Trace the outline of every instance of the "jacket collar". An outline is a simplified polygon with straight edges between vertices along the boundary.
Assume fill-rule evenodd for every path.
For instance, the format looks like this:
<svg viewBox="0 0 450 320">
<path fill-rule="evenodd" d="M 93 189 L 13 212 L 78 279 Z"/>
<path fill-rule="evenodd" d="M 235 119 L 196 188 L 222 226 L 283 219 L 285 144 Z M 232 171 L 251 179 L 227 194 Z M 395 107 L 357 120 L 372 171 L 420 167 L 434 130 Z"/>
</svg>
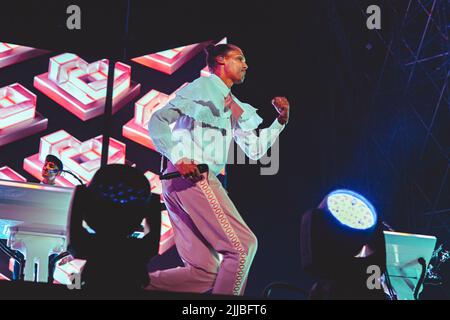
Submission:
<svg viewBox="0 0 450 320">
<path fill-rule="evenodd" d="M 229 95 L 231 91 L 228 87 L 223 81 L 223 80 L 216 75 L 215 74 L 211 74 L 209 77 L 214 85 L 218 88 L 219 92 L 223 95 L 224 98 Z"/>
</svg>

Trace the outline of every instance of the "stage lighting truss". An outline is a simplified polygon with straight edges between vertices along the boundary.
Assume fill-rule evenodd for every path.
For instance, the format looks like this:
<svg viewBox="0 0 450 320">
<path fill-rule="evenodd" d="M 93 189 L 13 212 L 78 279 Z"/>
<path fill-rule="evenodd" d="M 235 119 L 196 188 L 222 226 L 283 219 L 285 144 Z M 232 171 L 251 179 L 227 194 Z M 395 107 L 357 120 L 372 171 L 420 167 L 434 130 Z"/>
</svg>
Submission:
<svg viewBox="0 0 450 320">
<path fill-rule="evenodd" d="M 34 86 L 60 105 L 79 118 L 84 121 L 88 120 L 101 115 L 104 113 L 107 86 L 108 64 L 108 60 L 104 59 L 90 64 L 74 54 L 69 53 L 65 53 L 51 58 L 49 64 L 49 68 L 48 72 L 34 77 Z M 118 61 L 115 66 L 114 74 L 113 95 L 113 114 L 119 110 L 133 99 L 139 95 L 140 91 L 140 85 L 131 81 L 131 67 Z"/>
<path fill-rule="evenodd" d="M 19 83 L 16 83 L 0 88 L 0 146 L 10 143 L 45 130 L 49 121 L 36 111 L 36 105 L 37 99 L 35 94 L 34 94 Z"/>
<path fill-rule="evenodd" d="M 102 137 L 101 135 L 83 142 L 81 142 L 63 129 L 40 138 L 39 153 L 31 156 L 24 159 L 24 169 L 39 180 L 42 180 L 41 170 L 47 155 L 52 154 L 58 157 L 62 160 L 65 169 L 70 171 L 77 175 L 83 182 L 88 183 L 100 167 L 101 162 L 102 142 Z M 108 164 L 125 164 L 125 158 L 126 148 L 125 144 L 115 139 L 110 138 L 110 144 L 108 152 Z M 69 175 L 65 175 L 56 177 L 56 185 L 61 186 L 72 187 L 80 183 Z"/>
<path fill-rule="evenodd" d="M 331 214 L 341 223 L 353 229 L 364 230 L 372 228 L 377 223 L 377 215 L 375 209 L 369 201 L 361 195 L 349 190 L 340 189 L 342 190 L 337 190 L 329 194 L 326 199 L 326 205 Z"/>
</svg>

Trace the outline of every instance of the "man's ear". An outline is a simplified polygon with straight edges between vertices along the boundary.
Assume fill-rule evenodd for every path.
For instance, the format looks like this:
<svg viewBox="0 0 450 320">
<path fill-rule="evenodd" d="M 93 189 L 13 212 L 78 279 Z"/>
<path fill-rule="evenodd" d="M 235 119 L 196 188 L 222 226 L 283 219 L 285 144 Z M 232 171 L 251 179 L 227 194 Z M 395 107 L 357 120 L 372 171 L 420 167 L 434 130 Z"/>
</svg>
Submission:
<svg viewBox="0 0 450 320">
<path fill-rule="evenodd" d="M 217 64 L 222 65 L 226 64 L 225 63 L 225 57 L 220 55 L 215 58 Z"/>
</svg>

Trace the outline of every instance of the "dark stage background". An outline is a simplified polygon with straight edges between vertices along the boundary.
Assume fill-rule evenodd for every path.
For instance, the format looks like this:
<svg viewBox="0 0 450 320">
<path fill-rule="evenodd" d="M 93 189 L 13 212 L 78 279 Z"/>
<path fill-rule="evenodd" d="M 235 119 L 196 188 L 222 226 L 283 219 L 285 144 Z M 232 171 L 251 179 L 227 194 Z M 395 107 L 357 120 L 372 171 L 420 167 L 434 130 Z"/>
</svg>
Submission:
<svg viewBox="0 0 450 320">
<path fill-rule="evenodd" d="M 245 83 L 232 89 L 238 97 L 258 108 L 266 126 L 277 116 L 269 102 L 275 95 L 285 95 L 291 103 L 291 118 L 279 141 L 279 172 L 273 176 L 261 176 L 259 165 L 228 165 L 227 170 L 227 187 L 231 197 L 247 223 L 254 231 L 259 241 L 258 251 L 250 273 L 246 295 L 259 296 L 267 284 L 276 281 L 287 282 L 308 290 L 314 280 L 303 273 L 300 267 L 299 225 L 302 213 L 318 204 L 327 193 L 337 188 L 347 188 L 362 194 L 372 202 L 381 218 L 398 231 L 435 235 L 448 251 L 450 236 L 450 183 L 449 170 L 450 132 L 448 30 L 450 2 L 445 0 L 349 1 L 320 0 L 288 4 L 279 2 L 265 6 L 262 13 L 252 11 L 252 5 L 226 4 L 221 10 L 248 21 L 246 28 L 223 34 L 229 41 L 243 48 L 249 67 Z M 50 118 L 47 131 L 0 148 L 0 166 L 8 165 L 31 181 L 36 181 L 22 169 L 23 158 L 38 152 L 39 137 L 63 128 L 83 141 L 102 133 L 102 118 L 83 122 L 34 89 L 38 97 L 38 111 Z M 185 82 L 194 80 L 205 65 L 204 54 L 200 53 L 175 73 L 169 76 L 131 61 L 122 61 L 132 66 L 132 79 L 143 85 L 138 99 L 153 88 L 169 94 Z M 142 169 L 156 172 L 159 168 L 159 155 L 123 137 L 120 128 L 133 117 L 135 100 L 113 116 L 112 136 L 127 144 L 127 158 Z M 47 70 L 48 59 L 56 53 L 51 53 L 0 70 L 0 88 L 18 81 L 31 90 L 33 77 Z M 373 4 L 380 5 L 382 12 L 382 30 L 366 29 L 366 8 Z M 442 286 L 425 288 L 424 297 L 449 297 L 448 265 L 441 271 L 446 282 Z M 151 263 L 150 269 L 171 267 L 180 263 L 175 250 L 171 250 Z M 288 298 L 306 298 L 301 294 L 280 290 L 273 295 Z M 211 15 L 202 22 L 207 29 L 207 19 L 214 19 L 214 9 L 210 8 Z M 94 61 L 89 55 L 81 55 L 87 62 Z M 146 33 L 141 30 L 142 41 L 146 41 Z"/>
</svg>

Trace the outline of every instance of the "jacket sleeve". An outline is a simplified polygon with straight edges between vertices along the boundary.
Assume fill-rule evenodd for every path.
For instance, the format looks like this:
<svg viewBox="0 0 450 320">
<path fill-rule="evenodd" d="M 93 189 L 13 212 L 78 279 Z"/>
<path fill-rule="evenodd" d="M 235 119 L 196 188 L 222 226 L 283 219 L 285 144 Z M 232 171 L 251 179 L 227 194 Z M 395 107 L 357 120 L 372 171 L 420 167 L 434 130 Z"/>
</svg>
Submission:
<svg viewBox="0 0 450 320">
<path fill-rule="evenodd" d="M 178 120 L 182 115 L 176 106 L 170 102 L 162 108 L 154 113 L 151 118 L 148 124 L 149 135 L 153 142 L 158 152 L 159 152 L 170 160 L 174 165 L 181 157 L 176 155 L 173 151 L 175 145 L 175 141 L 173 140 L 172 131 L 170 125 Z"/>
<path fill-rule="evenodd" d="M 233 137 L 236 142 L 249 158 L 253 160 L 257 160 L 264 156 L 268 149 L 273 145 L 285 126 L 279 123 L 277 118 L 270 127 L 262 129 L 259 133 L 259 136 L 257 135 L 255 130 L 243 130 L 238 124 L 233 130 Z"/>
</svg>

